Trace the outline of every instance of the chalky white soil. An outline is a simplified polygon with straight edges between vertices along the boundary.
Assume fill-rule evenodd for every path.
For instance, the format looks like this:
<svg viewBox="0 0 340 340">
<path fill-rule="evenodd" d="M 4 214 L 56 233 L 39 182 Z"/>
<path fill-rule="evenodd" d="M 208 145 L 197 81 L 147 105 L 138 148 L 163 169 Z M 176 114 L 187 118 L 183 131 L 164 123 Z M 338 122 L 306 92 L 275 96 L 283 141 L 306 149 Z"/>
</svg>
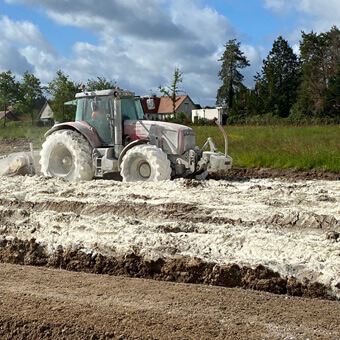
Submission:
<svg viewBox="0 0 340 340">
<path fill-rule="evenodd" d="M 36 239 L 40 243 L 47 245 L 52 253 L 60 244 L 64 247 L 83 248 L 89 252 L 97 252 L 107 255 L 120 255 L 132 252 L 147 258 L 191 256 L 200 258 L 205 261 L 226 264 L 234 263 L 252 267 L 261 264 L 279 272 L 283 276 L 293 276 L 300 280 L 316 281 L 330 286 L 333 294 L 340 298 L 340 181 L 305 181 L 285 182 L 277 180 L 218 181 L 212 180 L 200 182 L 181 179 L 156 183 L 124 183 L 113 181 L 97 180 L 86 182 L 71 183 L 58 179 L 48 179 L 36 176 L 30 177 L 19 176 L 15 177 L 0 177 L 0 238 Z"/>
</svg>

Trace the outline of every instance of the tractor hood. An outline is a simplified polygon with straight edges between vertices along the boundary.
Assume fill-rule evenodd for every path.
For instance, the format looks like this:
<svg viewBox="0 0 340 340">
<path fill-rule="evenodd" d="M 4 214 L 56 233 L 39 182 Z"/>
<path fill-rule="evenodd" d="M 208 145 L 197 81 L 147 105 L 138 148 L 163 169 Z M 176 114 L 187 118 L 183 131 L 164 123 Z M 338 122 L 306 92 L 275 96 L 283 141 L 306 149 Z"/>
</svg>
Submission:
<svg viewBox="0 0 340 340">
<path fill-rule="evenodd" d="M 195 148 L 195 135 L 193 130 L 186 126 L 178 124 L 157 121 L 143 120 L 126 120 L 124 123 L 124 135 L 129 136 L 132 141 L 140 139 L 148 139 L 150 143 L 162 149 L 166 154 L 183 154 L 187 151 Z"/>
</svg>

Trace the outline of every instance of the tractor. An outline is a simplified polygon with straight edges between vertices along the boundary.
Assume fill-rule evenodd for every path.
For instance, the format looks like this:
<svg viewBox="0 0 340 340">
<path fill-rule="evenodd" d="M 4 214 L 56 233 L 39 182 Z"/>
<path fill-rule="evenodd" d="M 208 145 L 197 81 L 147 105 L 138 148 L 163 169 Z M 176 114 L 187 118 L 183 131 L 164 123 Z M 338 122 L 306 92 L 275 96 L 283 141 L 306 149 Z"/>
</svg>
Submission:
<svg viewBox="0 0 340 340">
<path fill-rule="evenodd" d="M 112 89 L 93 91 L 83 91 L 76 94 L 76 112 L 75 121 L 55 124 L 45 135 L 46 139 L 43 144 L 40 153 L 40 160 L 41 172 L 48 177 L 60 177 L 69 181 L 90 180 L 94 178 L 103 178 L 119 174 L 124 182 L 143 181 L 160 181 L 178 177 L 194 176 L 198 179 L 204 179 L 210 173 L 231 169 L 232 158 L 227 155 L 227 143 L 225 154 L 218 152 L 210 137 L 201 150 L 195 145 L 195 135 L 192 129 L 183 125 L 160 121 L 146 120 L 140 99 L 132 92 L 116 88 Z M 226 144 L 227 138 L 224 129 L 220 127 L 225 136 Z M 204 151 L 209 145 L 211 150 Z"/>
</svg>

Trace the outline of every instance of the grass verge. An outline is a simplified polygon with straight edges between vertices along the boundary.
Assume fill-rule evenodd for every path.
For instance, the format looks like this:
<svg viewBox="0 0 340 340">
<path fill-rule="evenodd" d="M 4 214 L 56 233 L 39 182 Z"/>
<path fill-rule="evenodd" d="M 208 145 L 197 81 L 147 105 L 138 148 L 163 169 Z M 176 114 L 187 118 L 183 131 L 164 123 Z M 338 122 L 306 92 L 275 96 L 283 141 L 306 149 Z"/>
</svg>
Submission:
<svg viewBox="0 0 340 340">
<path fill-rule="evenodd" d="M 225 129 L 228 135 L 228 152 L 233 159 L 233 166 L 252 168 L 252 167 L 282 168 L 291 168 L 307 170 L 310 169 L 320 169 L 335 172 L 340 172 L 340 125 L 327 125 L 325 126 L 226 126 Z M 212 136 L 219 151 L 224 152 L 224 140 L 222 135 L 218 128 L 213 126 L 199 126 L 193 128 L 196 134 L 196 142 L 201 148 L 208 136 Z"/>
<path fill-rule="evenodd" d="M 225 129 L 228 135 L 228 152 L 233 158 L 233 165 L 237 167 L 244 167 L 248 168 L 257 167 L 280 168 L 290 168 L 307 170 L 310 169 L 320 169 L 335 172 L 340 172 L 340 125 L 325 125 L 323 126 L 226 126 Z M 44 134 L 50 127 L 42 127 L 32 126 L 30 122 L 7 122 L 6 127 L 0 124 L 0 139 L 9 138 L 27 138 L 31 140 L 36 148 L 40 147 L 44 139 Z M 217 147 L 220 151 L 224 152 L 224 138 L 217 126 L 193 126 L 196 136 L 196 144 L 201 148 L 208 137 L 212 137 Z"/>
<path fill-rule="evenodd" d="M 39 148 L 45 139 L 44 136 L 45 132 L 51 127 L 40 127 L 33 125 L 28 121 L 22 121 L 18 122 L 7 122 L 5 128 L 2 121 L 0 124 L 0 139 L 4 139 L 8 138 L 15 139 L 26 138 L 31 140 L 35 148 Z"/>
</svg>

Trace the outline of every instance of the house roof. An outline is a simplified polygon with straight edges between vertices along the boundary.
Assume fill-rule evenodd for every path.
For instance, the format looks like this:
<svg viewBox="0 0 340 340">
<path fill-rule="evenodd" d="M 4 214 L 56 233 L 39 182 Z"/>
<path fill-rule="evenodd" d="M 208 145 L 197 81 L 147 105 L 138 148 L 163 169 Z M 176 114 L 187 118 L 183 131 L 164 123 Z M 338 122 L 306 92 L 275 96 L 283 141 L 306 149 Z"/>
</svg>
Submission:
<svg viewBox="0 0 340 340">
<path fill-rule="evenodd" d="M 46 101 L 43 106 L 38 116 L 38 120 L 45 119 L 53 119 L 53 112 L 48 102 Z"/>
<path fill-rule="evenodd" d="M 20 118 L 19 118 L 10 111 L 6 111 L 6 117 L 8 120 L 15 121 L 20 121 Z M 5 111 L 0 111 L 0 119 L 4 118 L 5 115 Z"/>
<path fill-rule="evenodd" d="M 147 104 L 147 100 L 150 98 L 142 98 L 141 101 L 143 108 L 145 113 L 166 114 L 168 114 L 172 112 L 172 99 L 169 97 L 157 97 L 153 96 L 152 99 L 154 99 L 155 107 L 154 109 L 148 109 Z M 180 95 L 176 97 L 176 102 L 175 109 L 176 111 L 179 107 L 188 96 L 189 95 Z"/>
<path fill-rule="evenodd" d="M 160 104 L 159 103 L 158 113 L 160 114 L 164 114 L 171 113 L 173 109 L 172 106 L 173 105 L 172 100 L 170 97 L 161 97 Z M 176 97 L 175 108 L 176 111 L 178 108 L 185 99 L 188 96 L 186 95 L 181 95 Z"/>
</svg>

